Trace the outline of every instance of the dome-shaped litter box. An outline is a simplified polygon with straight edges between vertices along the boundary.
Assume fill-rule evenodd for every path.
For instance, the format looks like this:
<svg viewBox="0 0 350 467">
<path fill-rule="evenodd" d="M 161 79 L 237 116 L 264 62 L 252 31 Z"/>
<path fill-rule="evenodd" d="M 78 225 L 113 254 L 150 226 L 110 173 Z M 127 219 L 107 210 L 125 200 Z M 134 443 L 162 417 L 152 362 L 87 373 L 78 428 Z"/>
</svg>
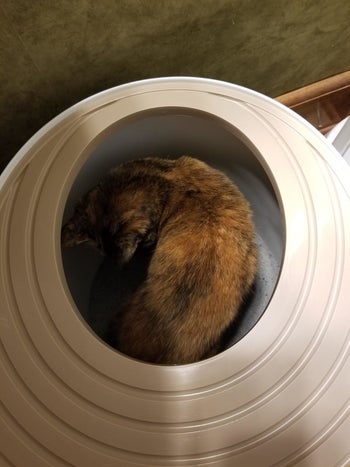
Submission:
<svg viewBox="0 0 350 467">
<path fill-rule="evenodd" d="M 276 102 L 247 89 L 215 81 L 191 78 L 167 78 L 129 84 L 98 94 L 69 109 L 39 131 L 14 158 L 0 179 L 1 317 L 1 461 L 3 465 L 28 466 L 104 465 L 199 466 L 346 465 L 349 460 L 349 316 L 350 169 L 328 142 L 300 118 Z M 146 156 L 176 157 L 188 153 L 220 169 L 235 180 L 252 205 L 258 233 L 260 267 L 255 294 L 236 330 L 230 337 L 225 350 L 213 358 L 189 365 L 167 366 L 145 364 L 118 353 L 103 342 L 103 321 L 93 319 L 109 306 L 106 297 L 112 293 L 104 279 L 106 267 L 98 256 L 85 249 L 60 250 L 60 229 L 78 198 L 109 168 L 125 160 Z"/>
</svg>

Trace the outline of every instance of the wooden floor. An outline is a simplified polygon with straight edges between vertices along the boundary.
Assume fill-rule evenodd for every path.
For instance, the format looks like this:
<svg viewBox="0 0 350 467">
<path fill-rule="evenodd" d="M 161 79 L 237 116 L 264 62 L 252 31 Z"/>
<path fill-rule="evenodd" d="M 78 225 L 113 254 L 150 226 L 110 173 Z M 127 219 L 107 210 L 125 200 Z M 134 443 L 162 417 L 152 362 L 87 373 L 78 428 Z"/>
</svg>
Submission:
<svg viewBox="0 0 350 467">
<path fill-rule="evenodd" d="M 291 92 L 277 97 L 277 100 L 295 111 L 307 120 L 320 131 L 325 134 L 334 126 L 346 117 L 350 115 L 350 71 L 348 71 Z"/>
</svg>

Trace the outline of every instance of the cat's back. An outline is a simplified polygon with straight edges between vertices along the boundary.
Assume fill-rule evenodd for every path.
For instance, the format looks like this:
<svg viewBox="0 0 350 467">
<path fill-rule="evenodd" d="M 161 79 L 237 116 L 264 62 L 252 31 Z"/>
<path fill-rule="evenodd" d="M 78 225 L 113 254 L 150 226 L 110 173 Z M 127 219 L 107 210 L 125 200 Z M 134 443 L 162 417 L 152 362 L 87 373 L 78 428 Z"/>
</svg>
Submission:
<svg viewBox="0 0 350 467">
<path fill-rule="evenodd" d="M 184 156 L 177 160 L 172 170 L 167 176 L 173 181 L 175 188 L 164 211 L 160 226 L 158 242 L 150 272 L 155 271 L 159 277 L 168 277 L 177 276 L 177 281 L 188 284 L 192 281 L 199 289 L 209 283 L 219 289 L 233 290 L 232 281 L 244 293 L 250 286 L 256 273 L 257 265 L 257 251 L 254 225 L 251 210 L 248 202 L 233 182 L 221 172 L 196 159 Z"/>
<path fill-rule="evenodd" d="M 249 204 L 236 185 L 223 173 L 194 158 L 183 156 L 176 161 L 171 171 L 164 176 L 173 182 L 174 189 L 163 217 L 163 226 L 165 231 L 174 235 L 182 231 L 186 234 L 190 233 L 202 237 L 209 234 L 213 240 L 223 237 L 249 242 L 255 242 L 255 231 Z"/>
</svg>

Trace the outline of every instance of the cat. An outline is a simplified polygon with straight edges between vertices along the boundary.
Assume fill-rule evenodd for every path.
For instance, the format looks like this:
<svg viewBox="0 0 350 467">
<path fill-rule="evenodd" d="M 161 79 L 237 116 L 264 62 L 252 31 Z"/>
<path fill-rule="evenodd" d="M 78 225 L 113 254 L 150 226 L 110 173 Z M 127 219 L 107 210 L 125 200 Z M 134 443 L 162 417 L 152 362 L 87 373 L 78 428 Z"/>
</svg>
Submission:
<svg viewBox="0 0 350 467">
<path fill-rule="evenodd" d="M 121 270 L 127 265 L 136 253 L 144 250 L 151 253 L 144 281 L 122 305 L 121 310 L 110 329 L 112 344 L 120 352 L 136 359 L 155 364 L 188 364 L 213 356 L 219 351 L 220 337 L 236 318 L 241 304 L 251 289 L 257 273 L 257 251 L 255 229 L 249 204 L 234 183 L 223 173 L 192 157 L 184 156 L 174 160 L 149 157 L 124 163 L 111 171 L 92 189 L 78 203 L 70 220 L 63 226 L 61 238 L 64 248 L 84 243 L 95 247 L 114 262 Z"/>
</svg>

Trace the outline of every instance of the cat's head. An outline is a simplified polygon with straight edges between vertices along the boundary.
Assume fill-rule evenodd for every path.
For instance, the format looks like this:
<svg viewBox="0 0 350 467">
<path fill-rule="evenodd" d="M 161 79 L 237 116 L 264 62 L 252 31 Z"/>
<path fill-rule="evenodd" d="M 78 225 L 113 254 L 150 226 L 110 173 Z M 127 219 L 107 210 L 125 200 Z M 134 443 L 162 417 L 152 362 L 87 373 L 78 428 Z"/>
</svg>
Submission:
<svg viewBox="0 0 350 467">
<path fill-rule="evenodd" d="M 113 259 L 117 265 L 122 266 L 131 259 L 140 243 L 149 246 L 155 242 L 156 228 L 155 216 L 150 212 L 154 209 L 142 200 L 142 192 L 138 197 L 132 196 L 126 192 L 121 194 L 108 192 L 99 186 L 92 190 L 76 205 L 73 215 L 64 225 L 61 232 L 61 243 L 63 247 L 72 247 L 84 244 L 96 248 L 100 253 Z"/>
</svg>

